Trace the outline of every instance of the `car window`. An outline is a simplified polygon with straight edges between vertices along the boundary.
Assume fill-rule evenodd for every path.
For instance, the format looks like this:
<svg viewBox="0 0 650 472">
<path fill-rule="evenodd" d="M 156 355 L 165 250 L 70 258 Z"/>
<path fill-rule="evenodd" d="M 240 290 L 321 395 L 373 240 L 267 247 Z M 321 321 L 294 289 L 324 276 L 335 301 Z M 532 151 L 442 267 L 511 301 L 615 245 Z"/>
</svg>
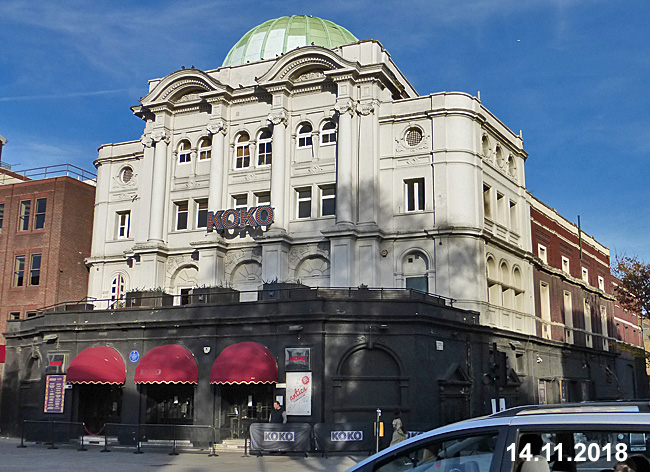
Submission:
<svg viewBox="0 0 650 472">
<path fill-rule="evenodd" d="M 589 429 L 583 426 L 572 430 L 554 431 L 520 431 L 516 440 L 506 446 L 506 460 L 510 460 L 512 465 L 511 472 L 650 472 L 650 426 L 647 432 L 621 427 L 615 430 Z"/>
<path fill-rule="evenodd" d="M 378 462 L 373 471 L 378 472 L 385 472 L 414 471 L 423 472 L 427 471 L 434 472 L 489 472 L 493 459 L 498 436 L 497 431 L 488 434 L 472 435 L 465 435 L 442 440 L 434 438 L 429 441 L 422 441 L 388 456 L 385 460 Z"/>
</svg>

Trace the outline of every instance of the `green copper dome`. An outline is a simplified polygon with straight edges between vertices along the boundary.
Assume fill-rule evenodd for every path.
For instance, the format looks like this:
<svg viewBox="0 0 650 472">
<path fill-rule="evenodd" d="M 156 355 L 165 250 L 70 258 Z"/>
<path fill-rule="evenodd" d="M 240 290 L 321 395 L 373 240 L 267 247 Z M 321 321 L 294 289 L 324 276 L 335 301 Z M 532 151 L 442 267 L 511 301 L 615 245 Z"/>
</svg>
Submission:
<svg viewBox="0 0 650 472">
<path fill-rule="evenodd" d="M 346 29 L 330 21 L 310 16 L 287 16 L 269 20 L 247 32 L 232 48 L 223 62 L 223 66 L 233 66 L 268 59 L 274 59 L 275 57 L 297 48 L 310 45 L 320 46 L 331 49 L 344 44 L 354 43 L 359 40 Z"/>
</svg>

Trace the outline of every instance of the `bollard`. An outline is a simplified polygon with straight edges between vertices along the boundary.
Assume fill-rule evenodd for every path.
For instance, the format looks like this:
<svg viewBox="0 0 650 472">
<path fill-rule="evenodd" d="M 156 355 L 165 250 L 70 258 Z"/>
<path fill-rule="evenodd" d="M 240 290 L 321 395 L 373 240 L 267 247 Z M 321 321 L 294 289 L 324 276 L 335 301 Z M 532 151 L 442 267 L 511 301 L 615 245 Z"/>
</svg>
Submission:
<svg viewBox="0 0 650 472">
<path fill-rule="evenodd" d="M 173 440 L 173 444 L 172 451 L 168 454 L 171 455 L 178 455 L 178 452 L 176 452 L 176 425 L 173 425 L 172 428 Z"/>
<path fill-rule="evenodd" d="M 49 427 L 50 435 L 50 447 L 47 448 L 49 449 L 59 449 L 54 445 L 53 430 L 54 421 L 50 421 L 50 429 Z"/>
<path fill-rule="evenodd" d="M 81 423 L 82 427 L 81 441 L 80 448 L 79 447 L 78 451 L 87 451 L 87 447 L 86 449 L 84 446 L 85 421 Z"/>
<path fill-rule="evenodd" d="M 136 433 L 136 438 L 137 448 L 135 452 L 134 450 L 134 454 L 142 454 L 143 452 L 141 449 L 141 442 L 140 429 L 140 425 L 138 422 Z"/>
<path fill-rule="evenodd" d="M 217 457 L 218 455 L 216 452 L 216 429 L 213 425 L 212 429 L 213 435 L 213 439 L 211 448 L 211 452 L 208 455 L 208 457 Z"/>
<path fill-rule="evenodd" d="M 108 448 L 107 430 L 108 430 L 107 424 L 105 424 L 104 431 L 104 437 L 105 443 L 104 448 L 99 452 L 111 452 Z"/>
<path fill-rule="evenodd" d="M 24 445 L 25 427 L 26 420 L 23 420 L 21 431 L 21 442 L 19 446 L 16 447 L 18 448 L 24 448 L 28 447 Z"/>
</svg>

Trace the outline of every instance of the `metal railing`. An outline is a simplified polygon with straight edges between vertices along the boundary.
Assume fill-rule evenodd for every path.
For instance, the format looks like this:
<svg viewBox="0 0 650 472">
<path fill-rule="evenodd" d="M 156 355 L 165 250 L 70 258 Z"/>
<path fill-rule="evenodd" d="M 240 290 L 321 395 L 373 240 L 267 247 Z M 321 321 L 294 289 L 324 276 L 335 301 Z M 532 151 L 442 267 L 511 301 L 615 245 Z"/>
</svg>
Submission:
<svg viewBox="0 0 650 472">
<path fill-rule="evenodd" d="M 174 295 L 156 291 L 138 291 L 130 292 L 117 299 L 98 299 L 86 297 L 80 300 L 64 302 L 38 309 L 36 314 L 48 314 L 58 312 L 64 312 L 142 308 L 159 308 L 177 306 L 195 306 L 205 304 L 221 305 L 262 301 L 295 301 L 328 300 L 363 301 L 411 301 L 422 302 L 436 305 L 453 307 L 454 299 L 427 293 L 412 289 L 398 288 L 363 288 L 351 287 L 331 288 L 311 287 L 297 288 L 268 288 L 244 291 L 230 290 L 225 291 L 217 289 L 212 292 L 203 288 L 197 289 L 202 292 L 192 292 L 188 294 Z"/>
<path fill-rule="evenodd" d="M 59 165 L 54 165 L 28 169 L 11 171 L 14 174 L 22 176 L 26 180 L 37 180 L 56 177 L 67 176 L 74 178 L 81 181 L 89 182 L 96 182 L 96 174 L 83 169 L 72 164 L 57 164 Z M 12 180 L 16 178 L 6 174 L 0 174 L 0 180 L 3 184 L 7 180 Z"/>
<path fill-rule="evenodd" d="M 88 450 L 85 446 L 93 444 L 103 446 L 102 452 L 111 452 L 110 447 L 135 447 L 134 453 L 143 453 L 145 449 L 170 449 L 169 455 L 178 455 L 179 451 L 188 450 L 206 450 L 210 456 L 216 455 L 215 450 L 217 430 L 213 427 L 208 425 L 145 424 L 105 423 L 100 434 L 90 434 L 84 422 L 77 422 L 34 420 L 23 420 L 21 431 L 21 440 L 19 448 L 26 448 L 25 442 L 29 442 L 49 445 L 48 449 L 57 449 L 57 445 L 79 444 L 79 451 Z M 88 440 L 89 436 L 96 438 L 96 440 Z"/>
</svg>

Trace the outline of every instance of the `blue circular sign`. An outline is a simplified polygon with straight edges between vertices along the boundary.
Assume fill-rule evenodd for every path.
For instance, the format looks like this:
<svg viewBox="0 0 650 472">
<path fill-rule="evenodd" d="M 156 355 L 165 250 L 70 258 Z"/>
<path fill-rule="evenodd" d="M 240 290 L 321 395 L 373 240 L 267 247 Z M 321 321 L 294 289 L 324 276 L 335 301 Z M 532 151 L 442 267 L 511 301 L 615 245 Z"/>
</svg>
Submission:
<svg viewBox="0 0 650 472">
<path fill-rule="evenodd" d="M 130 361 L 132 362 L 136 362 L 139 360 L 140 356 L 139 352 L 136 350 L 132 350 L 129 356 Z"/>
</svg>

